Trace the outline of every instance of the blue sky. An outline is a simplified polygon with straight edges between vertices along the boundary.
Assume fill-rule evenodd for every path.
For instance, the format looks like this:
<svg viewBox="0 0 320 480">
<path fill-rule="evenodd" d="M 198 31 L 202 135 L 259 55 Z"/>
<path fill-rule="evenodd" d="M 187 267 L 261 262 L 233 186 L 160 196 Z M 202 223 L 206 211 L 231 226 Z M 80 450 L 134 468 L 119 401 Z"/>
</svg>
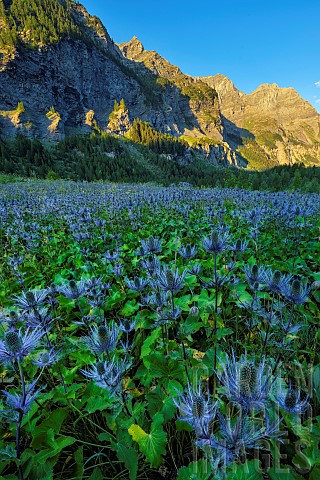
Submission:
<svg viewBox="0 0 320 480">
<path fill-rule="evenodd" d="M 135 34 L 148 50 L 155 50 L 172 63 L 179 66 L 183 72 L 192 75 L 213 75 L 221 73 L 229 77 L 241 91 L 250 93 L 263 83 L 276 83 L 281 87 L 293 87 L 320 112 L 320 0 L 271 0 L 267 1 L 251 0 L 199 0 L 195 1 L 169 0 L 152 1 L 126 0 L 80 0 L 91 14 L 99 16 L 114 41 L 118 43 L 130 40 Z"/>
</svg>

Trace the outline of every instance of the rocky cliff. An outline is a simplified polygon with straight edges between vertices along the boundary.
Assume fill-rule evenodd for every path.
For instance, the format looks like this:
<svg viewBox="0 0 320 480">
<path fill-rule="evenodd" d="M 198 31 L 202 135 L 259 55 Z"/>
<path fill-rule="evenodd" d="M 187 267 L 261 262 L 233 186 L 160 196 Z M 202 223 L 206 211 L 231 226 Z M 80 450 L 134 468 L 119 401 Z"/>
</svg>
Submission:
<svg viewBox="0 0 320 480">
<path fill-rule="evenodd" d="M 281 88 L 276 84 L 264 84 L 258 87 L 255 91 L 248 95 L 238 90 L 230 79 L 219 74 L 212 77 L 202 77 L 201 79 L 217 91 L 224 130 L 224 138 L 234 149 L 238 149 L 242 154 L 257 163 L 265 161 L 270 164 L 280 164 L 300 162 L 307 164 L 320 164 L 320 114 L 292 88 Z"/>
</svg>

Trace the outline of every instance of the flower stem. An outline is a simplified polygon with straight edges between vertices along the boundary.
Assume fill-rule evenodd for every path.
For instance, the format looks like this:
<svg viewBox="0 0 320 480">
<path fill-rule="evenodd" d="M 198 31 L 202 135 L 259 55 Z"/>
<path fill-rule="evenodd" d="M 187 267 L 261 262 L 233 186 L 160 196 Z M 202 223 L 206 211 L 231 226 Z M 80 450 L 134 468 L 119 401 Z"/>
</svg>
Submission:
<svg viewBox="0 0 320 480">
<path fill-rule="evenodd" d="M 20 446 L 21 428 L 23 417 L 24 414 L 22 408 L 19 412 L 19 416 L 17 425 L 16 434 L 16 449 L 18 464 L 18 472 L 19 480 L 24 480 L 24 476 L 21 461 L 21 450 Z M 22 393 L 22 402 L 21 407 L 23 408 L 25 406 L 26 396 L 26 392 L 24 374 L 22 366 L 20 362 L 21 361 L 17 361 L 18 365 L 21 383 Z"/>
</svg>

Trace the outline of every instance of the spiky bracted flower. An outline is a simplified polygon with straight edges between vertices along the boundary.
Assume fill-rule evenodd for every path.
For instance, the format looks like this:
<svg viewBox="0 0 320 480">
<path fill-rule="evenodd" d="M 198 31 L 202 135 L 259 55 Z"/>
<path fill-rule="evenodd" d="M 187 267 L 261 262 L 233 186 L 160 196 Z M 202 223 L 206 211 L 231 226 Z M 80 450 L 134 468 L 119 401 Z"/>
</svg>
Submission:
<svg viewBox="0 0 320 480">
<path fill-rule="evenodd" d="M 159 288 L 166 292 L 176 293 L 183 287 L 183 283 L 186 275 L 186 270 L 180 275 L 177 268 L 172 270 L 170 267 L 166 266 L 161 269 L 161 270 L 156 276 L 156 277 L 153 281 L 154 285 Z"/>
<path fill-rule="evenodd" d="M 113 324 L 109 326 L 105 323 L 101 325 L 94 327 L 90 327 L 91 335 L 84 337 L 84 341 L 91 350 L 97 354 L 109 353 L 113 351 L 116 346 L 118 341 L 119 331 L 118 327 Z"/>
<path fill-rule="evenodd" d="M 16 360 L 20 360 L 28 355 L 35 349 L 39 346 L 39 342 L 45 333 L 40 329 L 36 329 L 32 331 L 28 328 L 24 334 L 22 334 L 21 328 L 18 330 L 14 329 L 8 330 L 4 335 L 4 339 L 0 341 L 0 361 L 7 362 L 11 362 Z"/>
<path fill-rule="evenodd" d="M 24 317 L 24 316 L 15 311 L 2 311 L 0 315 L 0 324 L 3 323 L 11 326 L 14 328 L 16 328 L 17 324 L 22 321 L 23 321 Z"/>
<path fill-rule="evenodd" d="M 219 421 L 219 431 L 208 436 L 204 436 L 198 440 L 197 445 L 201 447 L 211 447 L 226 465 L 238 459 L 241 455 L 245 454 L 247 449 L 258 448 L 263 446 L 262 440 L 272 438 L 280 438 L 282 434 L 279 430 L 279 422 L 275 422 L 274 424 L 270 424 L 268 417 L 266 417 L 265 425 L 260 422 L 250 418 L 245 412 L 240 411 L 236 418 L 232 419 L 228 416 L 224 416 L 218 412 L 217 417 Z"/>
<path fill-rule="evenodd" d="M 23 311 L 27 311 L 36 309 L 37 310 L 42 307 L 49 293 L 48 289 L 44 289 L 40 290 L 31 290 L 26 292 L 22 292 L 21 295 L 14 296 L 13 299 L 16 306 L 20 307 Z"/>
<path fill-rule="evenodd" d="M 34 329 L 36 328 L 40 328 L 40 327 L 44 330 L 48 330 L 50 325 L 54 320 L 49 312 L 47 307 L 42 307 L 37 310 L 26 313 L 25 313 L 24 317 L 24 321 L 25 325 Z"/>
<path fill-rule="evenodd" d="M 142 305 L 151 305 L 160 309 L 168 304 L 168 292 L 158 291 L 153 294 L 142 297 Z"/>
<path fill-rule="evenodd" d="M 286 275 L 282 274 L 279 270 L 271 271 L 273 270 L 267 270 L 265 274 L 265 282 L 268 289 L 275 293 L 280 294 L 285 293 L 287 290 L 289 286 L 291 279 L 292 279 L 292 275 Z"/>
<path fill-rule="evenodd" d="M 39 354 L 36 360 L 33 361 L 34 364 L 40 368 L 43 368 L 52 365 L 58 361 L 60 352 L 59 351 L 55 351 L 53 347 L 50 349 L 39 353 Z"/>
<path fill-rule="evenodd" d="M 298 305 L 300 305 L 306 302 L 308 298 L 308 296 L 312 288 L 308 286 L 303 284 L 300 280 L 296 279 L 290 284 L 292 285 L 288 285 L 284 291 L 285 299 L 289 302 Z"/>
<path fill-rule="evenodd" d="M 188 269 L 188 273 L 193 275 L 197 276 L 201 273 L 202 269 L 202 265 L 199 263 L 193 265 Z"/>
<path fill-rule="evenodd" d="M 160 262 L 158 258 L 154 256 L 149 256 L 149 257 L 142 260 L 141 261 L 141 266 L 151 275 L 157 274 L 161 271 Z"/>
<path fill-rule="evenodd" d="M 6 400 L 9 406 L 11 411 L 16 411 L 25 414 L 29 410 L 31 405 L 38 395 L 41 389 L 35 390 L 36 380 L 30 384 L 25 386 L 25 394 L 11 393 L 2 390 L 2 393 L 6 396 Z"/>
<path fill-rule="evenodd" d="M 182 246 L 179 250 L 180 255 L 184 258 L 186 259 L 190 259 L 194 257 L 198 252 L 198 247 L 194 245 L 188 244 L 186 246 Z"/>
<path fill-rule="evenodd" d="M 122 275 L 122 271 L 124 267 L 123 264 L 122 264 L 119 263 L 115 264 L 111 270 L 111 272 L 113 272 L 115 274 L 116 278 L 120 278 Z"/>
<path fill-rule="evenodd" d="M 125 279 L 125 281 L 128 287 L 132 290 L 140 292 L 141 291 L 148 285 L 149 281 L 145 278 L 134 277 L 134 279 L 133 280 Z"/>
<path fill-rule="evenodd" d="M 135 319 L 122 319 L 119 324 L 119 328 L 122 332 L 126 333 L 129 333 L 135 329 L 137 323 Z"/>
<path fill-rule="evenodd" d="M 130 363 L 123 361 L 117 361 L 114 356 L 110 361 L 99 361 L 95 364 L 92 364 L 91 369 L 87 370 L 81 369 L 81 372 L 86 376 L 91 379 L 99 386 L 109 391 L 110 395 L 114 395 L 117 391 L 121 389 L 122 380 L 122 376 L 125 371 L 130 367 Z"/>
<path fill-rule="evenodd" d="M 81 280 L 77 282 L 73 280 L 70 280 L 69 284 L 62 285 L 58 287 L 59 292 L 63 295 L 69 299 L 73 299 L 75 300 L 81 297 L 86 293 L 88 289 L 86 280 Z"/>
<path fill-rule="evenodd" d="M 257 289 L 255 285 L 264 284 L 266 280 L 266 268 L 255 264 L 251 267 L 248 265 L 244 266 L 244 270 L 247 280 L 249 284 L 252 288 Z"/>
<path fill-rule="evenodd" d="M 227 248 L 228 241 L 229 237 L 228 233 L 221 233 L 218 231 L 213 231 L 209 237 L 204 237 L 202 241 L 203 248 L 207 251 L 211 253 L 218 254 L 224 252 Z"/>
<path fill-rule="evenodd" d="M 172 322 L 177 320 L 180 316 L 182 312 L 182 309 L 178 306 L 173 308 L 169 310 L 164 310 L 158 309 L 157 314 L 158 314 L 158 318 L 157 319 L 153 325 L 156 328 L 163 325 L 168 324 Z"/>
<path fill-rule="evenodd" d="M 147 240 L 141 240 L 141 246 L 145 254 L 152 253 L 158 253 L 161 251 L 162 247 L 162 240 L 154 237 L 151 234 Z"/>
<path fill-rule="evenodd" d="M 109 261 L 115 261 L 119 259 L 120 255 L 121 254 L 117 251 L 111 252 L 109 250 L 103 254 L 102 253 L 102 257 Z"/>
<path fill-rule="evenodd" d="M 240 239 L 237 239 L 235 243 L 233 243 L 230 247 L 231 250 L 237 253 L 240 253 L 244 251 L 248 248 L 248 242 L 244 240 Z"/>
<path fill-rule="evenodd" d="M 204 393 L 200 382 L 196 390 L 188 384 L 188 389 L 186 394 L 180 393 L 179 398 L 173 398 L 173 402 L 180 411 L 182 415 L 180 420 L 188 423 L 195 431 L 198 436 L 207 435 L 216 416 L 217 403 L 212 403 L 209 395 Z"/>
<path fill-rule="evenodd" d="M 7 262 L 8 266 L 10 266 L 14 268 L 16 268 L 21 264 L 23 263 L 24 259 L 24 257 L 23 256 L 19 256 L 16 254 L 14 254 L 13 257 L 9 257 L 7 258 Z"/>
<path fill-rule="evenodd" d="M 289 389 L 281 391 L 280 393 L 275 395 L 275 397 L 279 404 L 279 406 L 287 412 L 293 414 L 301 414 L 307 409 L 309 400 L 308 397 L 302 400 L 300 399 L 301 393 L 299 389 L 297 390 L 291 387 Z"/>
<path fill-rule="evenodd" d="M 223 386 L 223 390 L 228 399 L 236 404 L 241 406 L 244 410 L 250 411 L 253 409 L 262 410 L 269 399 L 270 390 L 272 385 L 271 379 L 271 375 L 266 366 L 264 358 L 257 366 L 254 361 L 248 360 L 246 354 L 242 360 L 237 361 L 233 351 L 230 359 L 227 355 L 225 362 L 220 359 L 220 364 L 222 369 L 222 373 L 217 372 L 218 378 Z"/>
</svg>

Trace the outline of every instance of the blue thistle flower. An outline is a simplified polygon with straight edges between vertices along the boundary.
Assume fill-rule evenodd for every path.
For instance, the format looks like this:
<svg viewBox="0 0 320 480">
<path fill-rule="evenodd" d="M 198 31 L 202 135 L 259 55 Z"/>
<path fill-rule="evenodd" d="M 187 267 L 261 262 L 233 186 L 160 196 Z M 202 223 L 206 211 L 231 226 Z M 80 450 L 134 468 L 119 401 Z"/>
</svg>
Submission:
<svg viewBox="0 0 320 480">
<path fill-rule="evenodd" d="M 261 425 L 261 421 L 252 419 L 244 412 L 240 411 L 236 418 L 232 419 L 228 416 L 224 416 L 218 412 L 217 417 L 219 421 L 219 431 L 208 436 L 204 436 L 197 441 L 197 445 L 203 448 L 210 447 L 215 450 L 221 460 L 227 465 L 238 459 L 241 455 L 245 454 L 247 449 L 250 449 L 263 447 L 263 440 L 271 438 L 280 438 L 282 434 L 279 431 L 279 422 L 275 422 L 274 424 L 270 424 L 267 417 L 265 425 Z"/>
<path fill-rule="evenodd" d="M 225 363 L 219 358 L 222 373 L 217 372 L 217 376 L 223 386 L 223 390 L 228 399 L 246 410 L 250 411 L 254 409 L 263 410 L 268 400 L 272 383 L 269 372 L 267 371 L 264 358 L 257 366 L 253 361 L 247 359 L 247 355 L 241 360 L 237 362 L 233 351 L 231 360 L 227 355 Z"/>
<path fill-rule="evenodd" d="M 183 394 L 180 393 L 178 399 L 173 398 L 173 402 L 180 411 L 182 416 L 178 418 L 182 421 L 187 422 L 195 431 L 198 436 L 206 435 L 216 416 L 217 403 L 212 403 L 209 395 L 205 395 L 202 389 L 200 382 L 196 390 L 188 384 L 187 393 Z"/>
<path fill-rule="evenodd" d="M 13 310 L 11 311 L 4 311 L 0 313 L 0 324 L 3 323 L 9 325 L 11 325 L 14 329 L 16 326 L 16 325 L 24 319 L 24 316 L 21 315 L 17 312 Z"/>
<path fill-rule="evenodd" d="M 151 305 L 160 309 L 168 304 L 168 292 L 158 291 L 153 294 L 142 297 L 142 304 L 145 305 Z"/>
<path fill-rule="evenodd" d="M 89 292 L 91 292 L 91 290 L 97 291 L 98 290 L 103 286 L 103 282 L 102 277 L 96 278 L 98 277 L 93 276 L 92 278 L 86 280 L 86 286 Z"/>
<path fill-rule="evenodd" d="M 308 286 L 303 284 L 300 280 L 296 279 L 290 284 L 292 285 L 287 285 L 286 289 L 284 291 L 285 299 L 289 302 L 298 305 L 300 305 L 306 302 L 308 298 L 309 294 L 312 288 Z"/>
<path fill-rule="evenodd" d="M 230 249 L 235 252 L 238 253 L 240 253 L 244 251 L 248 248 L 248 242 L 244 240 L 240 239 L 237 239 L 235 243 L 230 246 Z"/>
<path fill-rule="evenodd" d="M 266 268 L 255 264 L 251 267 L 248 265 L 244 266 L 244 270 L 247 280 L 249 284 L 252 288 L 257 289 L 256 285 L 263 284 L 266 282 Z"/>
<path fill-rule="evenodd" d="M 98 381 L 103 380 L 104 376 L 114 367 L 114 363 L 115 359 L 113 358 L 111 362 L 109 361 L 102 361 L 100 360 L 94 364 L 92 364 L 90 368 L 88 370 L 80 369 L 81 372 L 87 377 L 95 381 Z"/>
<path fill-rule="evenodd" d="M 268 289 L 275 293 L 280 294 L 286 292 L 289 286 L 290 282 L 292 278 L 292 275 L 286 275 L 282 274 L 279 270 L 271 271 L 273 270 L 269 270 L 265 272 L 265 282 Z"/>
<path fill-rule="evenodd" d="M 301 393 L 299 389 L 297 390 L 291 387 L 286 390 L 282 391 L 274 396 L 275 397 L 281 408 L 287 412 L 293 414 L 299 414 L 304 413 L 308 406 L 308 397 L 302 400 L 300 400 Z"/>
<path fill-rule="evenodd" d="M 116 278 L 120 278 L 122 275 L 122 271 L 124 267 L 123 264 L 117 263 L 119 264 L 115 264 L 111 270 L 111 272 L 113 272 L 115 274 Z"/>
<path fill-rule="evenodd" d="M 130 333 L 131 332 L 135 329 L 136 325 L 136 320 L 134 319 L 122 319 L 119 324 L 119 328 L 122 332 L 126 333 Z"/>
<path fill-rule="evenodd" d="M 115 261 L 119 259 L 120 255 L 121 254 L 117 251 L 111 252 L 109 250 L 103 254 L 102 257 L 109 261 Z"/>
<path fill-rule="evenodd" d="M 109 326 L 105 323 L 94 327 L 90 327 L 91 335 L 83 338 L 87 346 L 94 352 L 99 355 L 104 353 L 108 353 L 114 350 L 116 346 L 118 341 L 119 331 L 118 327 L 114 325 Z"/>
<path fill-rule="evenodd" d="M 59 356 L 60 352 L 54 350 L 54 348 L 49 349 L 51 350 L 47 350 L 39 353 L 38 357 L 33 362 L 37 367 L 42 368 L 50 366 L 57 362 L 59 360 Z"/>
<path fill-rule="evenodd" d="M 50 324 L 54 321 L 50 313 L 48 313 L 48 308 L 46 307 L 42 307 L 37 310 L 26 313 L 25 312 L 24 319 L 24 323 L 25 325 L 34 329 L 37 328 L 41 328 L 44 330 L 48 330 L 50 326 Z"/>
<path fill-rule="evenodd" d="M 201 273 L 202 269 L 202 265 L 199 263 L 197 263 L 188 268 L 188 273 L 192 275 L 198 276 Z"/>
<path fill-rule="evenodd" d="M 30 290 L 26 292 L 22 292 L 21 295 L 14 296 L 13 299 L 16 305 L 22 309 L 22 311 L 28 311 L 34 309 L 39 309 L 44 303 L 48 295 L 48 289 L 44 289 L 40 290 Z"/>
<path fill-rule="evenodd" d="M 166 292 L 177 293 L 183 286 L 184 281 L 186 274 L 186 270 L 180 275 L 177 269 L 172 270 L 169 266 L 164 266 L 156 276 L 156 280 L 153 280 L 154 285 L 159 288 Z"/>
<path fill-rule="evenodd" d="M 96 385 L 109 391 L 110 395 L 112 396 L 121 389 L 122 380 L 122 376 L 125 371 L 130 367 L 130 363 L 123 361 L 118 361 L 114 358 L 110 361 L 99 361 L 95 364 L 92 364 L 91 369 L 87 370 L 81 369 L 80 371 L 86 376 L 94 381 Z"/>
<path fill-rule="evenodd" d="M 154 253 L 158 253 L 161 251 L 162 247 L 162 240 L 154 237 L 151 234 L 147 240 L 141 240 L 141 246 L 145 254 Z"/>
<path fill-rule="evenodd" d="M 158 258 L 154 256 L 149 256 L 149 257 L 142 260 L 141 261 L 141 266 L 151 275 L 155 275 L 159 273 L 161 269 L 160 264 L 160 262 Z"/>
<path fill-rule="evenodd" d="M 181 256 L 186 259 L 190 259 L 194 257 L 198 252 L 198 247 L 194 245 L 188 244 L 185 246 L 183 246 L 178 250 Z"/>
<path fill-rule="evenodd" d="M 156 321 L 153 326 L 156 328 L 163 325 L 170 323 L 177 320 L 180 316 L 182 312 L 181 308 L 178 306 L 176 307 L 166 311 L 162 311 L 159 309 L 157 313 L 158 313 L 158 317 Z"/>
<path fill-rule="evenodd" d="M 0 341 L 0 361 L 7 362 L 12 362 L 16 360 L 20 360 L 28 355 L 35 349 L 39 346 L 39 342 L 45 333 L 41 329 L 37 329 L 31 332 L 28 328 L 24 334 L 22 334 L 21 329 L 17 330 L 9 329 L 4 335 L 4 339 Z"/>
<path fill-rule="evenodd" d="M 15 411 L 24 414 L 28 412 L 32 403 L 37 397 L 41 389 L 35 390 L 36 380 L 30 384 L 25 386 L 25 395 L 16 393 L 10 393 L 2 390 L 2 392 L 6 397 L 7 404 L 9 405 L 11 411 Z"/>
<path fill-rule="evenodd" d="M 227 232 L 223 233 L 218 232 L 217 230 L 212 232 L 210 236 L 208 237 L 203 238 L 202 243 L 204 249 L 210 253 L 218 254 L 223 252 L 227 249 L 228 243 L 229 235 Z"/>
<path fill-rule="evenodd" d="M 8 266 L 10 266 L 16 269 L 19 265 L 23 263 L 24 259 L 25 258 L 21 255 L 14 254 L 13 257 L 9 257 L 7 258 L 7 262 Z"/>
<path fill-rule="evenodd" d="M 85 295 L 88 289 L 86 280 L 81 280 L 77 282 L 73 280 L 69 280 L 69 284 L 62 285 L 58 287 L 59 292 L 63 295 L 69 299 L 73 299 L 75 300 Z"/>
<path fill-rule="evenodd" d="M 125 279 L 125 281 L 127 285 L 131 290 L 141 292 L 148 284 L 149 283 L 147 279 L 143 278 L 134 277 L 134 279 L 133 280 Z"/>
</svg>

